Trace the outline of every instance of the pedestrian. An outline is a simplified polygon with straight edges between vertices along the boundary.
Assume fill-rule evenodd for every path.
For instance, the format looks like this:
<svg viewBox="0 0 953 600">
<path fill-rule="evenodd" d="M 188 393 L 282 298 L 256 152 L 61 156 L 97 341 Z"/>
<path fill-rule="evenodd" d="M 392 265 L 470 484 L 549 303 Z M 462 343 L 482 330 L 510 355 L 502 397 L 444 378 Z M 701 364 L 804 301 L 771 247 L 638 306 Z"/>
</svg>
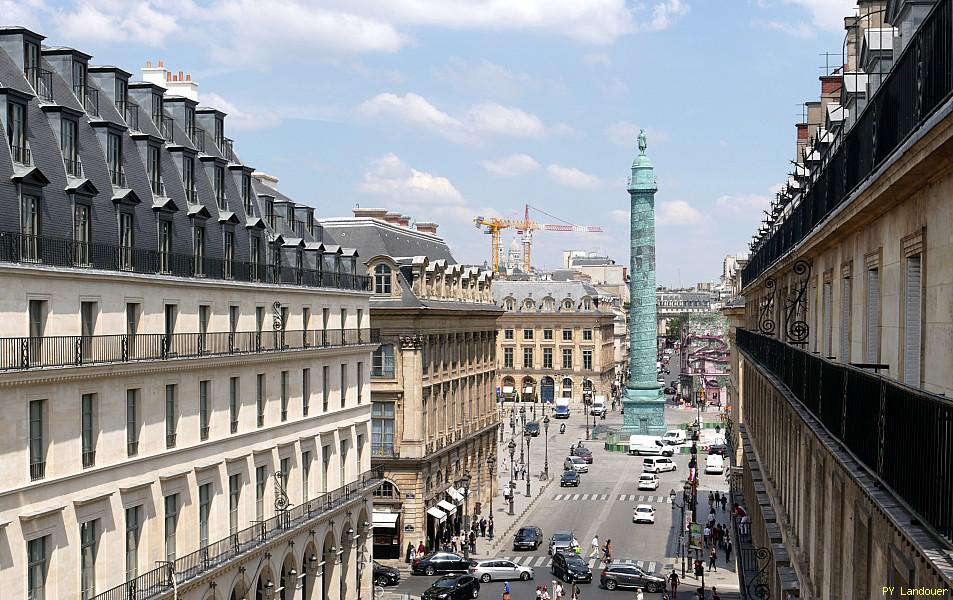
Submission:
<svg viewBox="0 0 953 600">
<path fill-rule="evenodd" d="M 717 592 L 717 588 L 713 586 L 712 589 L 712 595 L 711 600 L 721 600 L 720 594 Z"/>
<path fill-rule="evenodd" d="M 717 505 L 720 503 L 720 492 L 716 490 L 714 493 L 714 504 Z"/>
<path fill-rule="evenodd" d="M 580 590 L 578 586 L 574 581 L 572 584 L 572 588 L 571 599 L 574 600 L 579 600 L 580 594 Z"/>
<path fill-rule="evenodd" d="M 504 582 L 502 597 L 503 600 L 510 600 L 510 587 L 508 582 Z"/>
<path fill-rule="evenodd" d="M 717 554 L 715 549 L 713 545 L 710 551 L 709 558 L 709 562 L 708 569 L 710 573 L 713 569 L 716 573 L 717 571 L 716 562 Z"/>
<path fill-rule="evenodd" d="M 547 586 L 542 586 L 542 592 L 541 599 L 544 600 L 551 600 L 548 588 Z"/>
<path fill-rule="evenodd" d="M 487 522 L 485 518 L 481 518 L 479 523 L 480 531 L 480 536 L 482 537 L 486 537 Z"/>
<path fill-rule="evenodd" d="M 679 578 L 674 568 L 672 571 L 668 578 L 669 579 L 672 596 L 673 600 L 677 599 L 677 590 L 679 583 Z"/>
<path fill-rule="evenodd" d="M 493 540 L 494 536 L 494 523 L 493 518 L 494 517 L 490 516 L 487 527 L 488 532 L 488 536 L 490 540 Z"/>
<path fill-rule="evenodd" d="M 641 588 L 636 588 L 635 591 L 635 600 L 644 600 L 644 596 Z"/>
<path fill-rule="evenodd" d="M 720 524 L 714 528 L 712 532 L 713 542 L 713 547 L 721 547 L 720 543 L 721 535 L 721 528 Z"/>
<path fill-rule="evenodd" d="M 730 559 L 732 551 L 732 543 L 729 537 L 725 544 L 725 559 L 726 563 L 730 564 Z"/>
<path fill-rule="evenodd" d="M 424 541 L 420 541 L 417 548 L 417 554 L 420 558 L 421 557 L 426 553 L 426 548 L 423 542 Z"/>
<path fill-rule="evenodd" d="M 724 493 L 721 498 L 721 508 L 723 512 L 726 510 L 727 501 L 727 497 Z"/>
<path fill-rule="evenodd" d="M 408 545 L 406 553 L 406 558 L 405 562 L 410 563 L 413 559 L 414 548 L 412 542 L 408 542 Z"/>
<path fill-rule="evenodd" d="M 709 519 L 710 521 L 714 521 L 716 517 L 716 512 L 714 507 L 713 505 L 710 509 L 709 514 Z"/>
<path fill-rule="evenodd" d="M 456 534 L 455 534 L 451 536 L 451 551 L 455 553 L 457 552 L 458 544 L 458 538 Z"/>
<path fill-rule="evenodd" d="M 553 593 L 554 597 L 553 600 L 563 600 L 564 590 L 561 581 L 556 580 Z"/>
<path fill-rule="evenodd" d="M 611 539 L 607 539 L 605 547 L 606 560 L 604 561 L 608 564 L 611 564 L 612 558 L 612 550 Z"/>
<path fill-rule="evenodd" d="M 535 595 L 537 600 L 542 600 L 542 591 L 540 586 L 537 586 L 535 591 Z"/>
<path fill-rule="evenodd" d="M 715 499 L 714 494 L 711 490 L 709 493 L 709 503 L 710 507 L 713 507 Z"/>
<path fill-rule="evenodd" d="M 476 535 L 472 530 L 469 534 L 469 551 L 472 555 L 476 553 Z"/>
<path fill-rule="evenodd" d="M 707 548 L 710 543 L 711 535 L 711 529 L 708 525 L 703 529 L 704 543 L 704 547 L 706 547 Z"/>
<path fill-rule="evenodd" d="M 591 542 L 591 550 L 589 558 L 594 558 L 592 557 L 599 558 L 600 545 L 599 540 L 597 535 L 594 535 Z"/>
</svg>

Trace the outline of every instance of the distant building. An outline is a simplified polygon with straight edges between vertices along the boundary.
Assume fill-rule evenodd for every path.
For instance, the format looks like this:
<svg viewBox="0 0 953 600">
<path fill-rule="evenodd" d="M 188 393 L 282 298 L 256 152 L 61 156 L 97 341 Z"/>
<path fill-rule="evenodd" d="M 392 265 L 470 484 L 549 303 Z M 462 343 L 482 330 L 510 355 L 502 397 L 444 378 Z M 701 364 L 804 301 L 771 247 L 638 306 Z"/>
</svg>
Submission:
<svg viewBox="0 0 953 600">
<path fill-rule="evenodd" d="M 588 282 L 601 291 L 611 294 L 621 299 L 622 303 L 627 305 L 629 301 L 628 275 L 626 266 L 616 264 L 614 260 L 607 256 L 600 256 L 593 252 L 577 250 L 563 251 L 563 267 L 570 271 L 583 274 Z"/>
</svg>

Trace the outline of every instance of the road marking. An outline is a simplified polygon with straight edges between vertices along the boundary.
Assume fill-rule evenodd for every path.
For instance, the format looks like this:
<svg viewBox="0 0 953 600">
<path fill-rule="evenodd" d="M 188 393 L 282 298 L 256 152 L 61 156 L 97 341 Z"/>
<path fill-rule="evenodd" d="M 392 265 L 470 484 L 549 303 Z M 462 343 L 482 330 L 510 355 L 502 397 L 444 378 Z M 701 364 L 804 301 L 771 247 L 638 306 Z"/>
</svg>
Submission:
<svg viewBox="0 0 953 600">
<path fill-rule="evenodd" d="M 656 568 L 656 562 L 652 561 L 654 562 L 649 562 L 647 567 L 644 570 L 649 573 L 654 573 Z"/>
<path fill-rule="evenodd" d="M 580 496 L 580 494 L 575 494 L 572 496 L 572 500 L 574 501 L 579 500 Z"/>
<path fill-rule="evenodd" d="M 548 557 L 546 556 L 540 556 L 536 562 L 535 567 L 539 567 L 543 565 L 544 561 L 545 563 Z"/>
</svg>

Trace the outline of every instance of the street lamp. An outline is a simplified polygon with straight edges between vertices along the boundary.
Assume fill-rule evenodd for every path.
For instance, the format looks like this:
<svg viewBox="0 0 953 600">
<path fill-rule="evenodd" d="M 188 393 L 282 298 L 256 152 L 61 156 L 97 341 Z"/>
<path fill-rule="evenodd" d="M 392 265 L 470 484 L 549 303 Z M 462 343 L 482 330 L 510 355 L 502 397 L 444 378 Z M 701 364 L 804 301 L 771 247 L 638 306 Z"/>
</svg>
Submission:
<svg viewBox="0 0 953 600">
<path fill-rule="evenodd" d="M 487 459 L 488 472 L 490 476 L 490 484 L 491 488 L 489 508 L 489 512 L 492 519 L 493 509 L 493 500 L 494 494 L 493 485 L 496 478 L 496 473 L 495 469 L 496 463 L 496 458 L 495 454 L 491 454 Z"/>
<path fill-rule="evenodd" d="M 511 476 L 508 488 L 509 490 L 509 514 L 514 516 L 514 503 L 513 492 L 515 485 L 515 475 L 514 471 L 515 467 L 514 462 L 514 457 L 516 445 L 513 439 L 511 439 L 507 446 L 510 456 L 511 472 Z"/>
<path fill-rule="evenodd" d="M 548 463 L 548 429 L 550 421 L 549 415 L 545 415 L 543 419 L 544 431 L 545 454 L 544 471 L 544 475 L 547 481 L 549 480 Z"/>
<path fill-rule="evenodd" d="M 673 513 L 676 507 L 680 508 L 681 512 L 681 519 L 679 525 L 679 546 L 678 551 L 681 558 L 681 563 L 682 577 L 684 578 L 686 574 L 686 556 L 684 536 L 685 530 L 685 506 L 687 499 L 687 492 L 683 492 L 681 505 L 675 502 L 676 492 L 672 488 L 669 495 L 672 505 Z M 686 482 L 686 490 L 689 484 Z"/>
<path fill-rule="evenodd" d="M 526 496 L 529 497 L 531 493 L 530 488 L 530 475 L 529 462 L 530 456 L 529 449 L 531 440 L 531 436 L 528 432 L 524 434 L 526 441 L 527 453 L 526 460 L 527 458 L 526 469 Z"/>
<path fill-rule="evenodd" d="M 464 512 L 463 527 L 465 531 L 469 530 L 468 514 L 469 487 L 471 480 L 471 475 L 467 470 L 462 477 L 457 483 L 458 488 L 462 486 L 464 489 Z M 463 546 L 464 554 L 464 558 L 468 560 L 469 546 L 469 539 Z"/>
<path fill-rule="evenodd" d="M 525 407 L 521 406 L 519 411 L 520 415 L 521 424 L 521 429 L 524 434 L 521 438 L 520 449 L 520 462 L 522 468 L 525 465 L 524 450 L 524 445 L 522 440 L 526 437 L 525 434 Z"/>
</svg>

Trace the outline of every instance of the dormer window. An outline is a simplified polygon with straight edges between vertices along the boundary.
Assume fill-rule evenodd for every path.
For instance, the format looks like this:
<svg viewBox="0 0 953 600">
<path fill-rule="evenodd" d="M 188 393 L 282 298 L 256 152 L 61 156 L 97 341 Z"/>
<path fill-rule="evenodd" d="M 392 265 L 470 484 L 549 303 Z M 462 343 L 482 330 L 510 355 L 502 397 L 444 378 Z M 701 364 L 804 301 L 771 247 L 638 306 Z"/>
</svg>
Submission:
<svg viewBox="0 0 953 600">
<path fill-rule="evenodd" d="M 515 309 L 515 300 L 511 298 L 507 298 L 504 302 L 504 306 L 505 310 L 510 311 L 516 310 Z"/>
<path fill-rule="evenodd" d="M 270 227 L 275 228 L 275 223 L 274 204 L 272 199 L 266 198 L 264 201 L 264 207 L 265 217 L 266 221 Z"/>
<path fill-rule="evenodd" d="M 250 215 L 253 211 L 252 206 L 252 188 L 251 177 L 249 173 L 243 173 L 241 181 L 241 191 L 243 204 L 246 214 Z"/>
<path fill-rule="evenodd" d="M 563 301 L 563 309 L 566 310 L 570 310 L 573 308 L 573 304 L 571 300 L 567 299 Z"/>
<path fill-rule="evenodd" d="M 61 126 L 61 149 L 67 174 L 77 177 L 81 176 L 81 172 L 78 153 L 77 138 L 77 122 L 71 119 L 66 118 L 62 118 L 60 122 Z"/>
<path fill-rule="evenodd" d="M 227 210 L 227 207 L 225 191 L 225 178 L 224 167 L 215 165 L 213 173 L 213 184 L 217 205 L 220 210 Z"/>
<path fill-rule="evenodd" d="M 313 210 L 308 209 L 306 212 L 307 223 L 307 227 L 309 234 L 314 235 L 314 215 Z"/>
<path fill-rule="evenodd" d="M 151 116 L 156 128 L 161 130 L 163 117 L 163 98 L 161 94 L 153 93 L 151 97 Z"/>
<path fill-rule="evenodd" d="M 528 311 L 532 311 L 534 306 L 534 302 L 530 299 L 526 299 L 523 303 L 523 310 Z"/>
<path fill-rule="evenodd" d="M 205 276 L 206 272 L 205 266 L 205 228 L 201 226 L 194 226 L 194 275 L 200 277 Z"/>
<path fill-rule="evenodd" d="M 185 111 L 185 131 L 190 140 L 194 140 L 196 136 L 195 135 L 196 128 L 195 119 L 195 112 L 193 107 L 187 105 L 184 107 Z"/>
<path fill-rule="evenodd" d="M 126 80 L 119 77 L 116 77 L 114 81 L 114 102 L 121 115 L 125 118 L 125 111 L 128 101 L 128 84 Z"/>
<path fill-rule="evenodd" d="M 112 184 L 118 187 L 125 187 L 125 180 L 123 172 L 122 145 L 122 139 L 119 134 L 111 132 L 107 134 L 107 162 L 110 173 Z"/>
<path fill-rule="evenodd" d="M 22 164 L 31 164 L 30 152 L 27 148 L 26 135 L 26 109 L 25 105 L 8 100 L 7 111 L 7 135 L 13 159 L 13 161 Z"/>
<path fill-rule="evenodd" d="M 374 294 L 389 295 L 392 293 L 392 270 L 390 266 L 383 264 L 375 266 L 374 273 Z"/>
<path fill-rule="evenodd" d="M 589 299 L 585 299 L 583 302 L 583 309 L 587 311 L 592 310 L 592 301 Z"/>
<path fill-rule="evenodd" d="M 24 41 L 24 69 L 25 75 L 34 89 L 38 91 L 39 79 L 40 57 L 40 49 L 39 44 L 29 41 Z"/>
<path fill-rule="evenodd" d="M 183 155 L 182 171 L 183 173 L 183 182 L 188 203 L 195 204 L 197 200 L 195 185 L 194 164 L 194 157 Z"/>
<path fill-rule="evenodd" d="M 158 146 L 149 145 L 147 148 L 147 167 L 150 184 L 153 194 L 157 196 L 164 196 L 164 189 L 161 178 L 161 154 Z"/>
<path fill-rule="evenodd" d="M 224 123 L 221 117 L 216 116 L 214 120 L 214 133 L 216 146 L 221 150 L 224 148 L 224 143 L 225 139 L 224 132 Z"/>
<path fill-rule="evenodd" d="M 85 63 L 80 61 L 74 61 L 72 64 L 72 81 L 74 93 L 84 107 L 87 93 L 87 67 Z"/>
</svg>

